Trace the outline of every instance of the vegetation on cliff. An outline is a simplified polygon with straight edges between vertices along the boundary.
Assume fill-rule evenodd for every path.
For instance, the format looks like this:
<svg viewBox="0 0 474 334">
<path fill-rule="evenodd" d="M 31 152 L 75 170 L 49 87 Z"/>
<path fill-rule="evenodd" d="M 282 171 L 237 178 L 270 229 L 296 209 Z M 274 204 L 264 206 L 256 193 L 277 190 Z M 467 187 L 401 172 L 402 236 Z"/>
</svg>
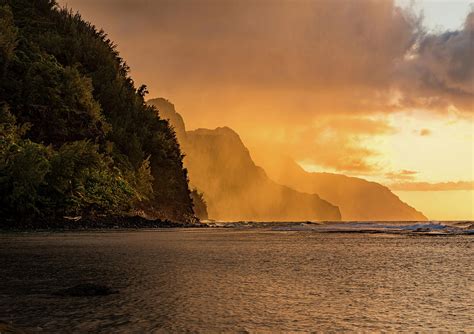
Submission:
<svg viewBox="0 0 474 334">
<path fill-rule="evenodd" d="M 140 210 L 153 217 L 185 221 L 193 220 L 193 207 L 182 155 L 174 132 L 166 121 L 159 118 L 155 108 L 144 103 L 145 85 L 137 88 L 128 74 L 129 68 L 105 33 L 82 19 L 80 15 L 58 7 L 54 0 L 0 0 L 0 216 L 3 221 L 40 221 L 66 216 L 89 216 L 109 214 L 121 214 Z"/>
</svg>

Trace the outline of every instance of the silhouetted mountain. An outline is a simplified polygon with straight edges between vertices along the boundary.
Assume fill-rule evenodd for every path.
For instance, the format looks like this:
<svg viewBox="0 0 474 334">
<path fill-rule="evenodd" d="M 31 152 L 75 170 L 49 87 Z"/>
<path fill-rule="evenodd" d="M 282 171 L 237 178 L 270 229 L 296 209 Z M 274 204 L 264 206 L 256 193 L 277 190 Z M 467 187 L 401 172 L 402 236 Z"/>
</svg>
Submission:
<svg viewBox="0 0 474 334">
<path fill-rule="evenodd" d="M 164 99 L 155 99 L 147 102 L 158 108 L 160 117 L 169 120 L 174 127 L 185 155 L 184 163 L 189 173 L 190 183 L 204 193 L 210 218 L 220 220 L 257 220 L 261 221 L 304 220 L 340 220 L 340 214 L 337 207 L 322 199 L 318 195 L 299 192 L 287 187 L 278 184 L 269 179 L 263 169 L 255 165 L 248 151 L 237 134 L 231 128 L 223 127 L 212 130 L 202 129 L 191 131 L 186 131 L 181 116 L 175 112 L 173 105 Z"/>
<path fill-rule="evenodd" d="M 183 119 L 175 110 L 173 105 L 163 98 L 148 101 L 158 108 L 163 119 L 169 119 L 175 130 L 184 152 L 187 156 L 184 161 L 190 176 L 190 182 L 204 192 L 209 205 L 210 218 L 229 219 L 266 219 L 271 216 L 271 210 L 275 212 L 272 219 L 308 219 L 312 215 L 311 202 L 307 196 L 317 196 L 338 206 L 343 220 L 426 220 L 427 218 L 420 212 L 403 202 L 385 186 L 359 178 L 329 173 L 307 173 L 291 159 L 274 156 L 266 156 L 258 161 L 266 171 L 256 165 L 237 134 L 229 128 L 218 128 L 214 130 L 199 129 L 194 131 L 186 131 Z"/>
<path fill-rule="evenodd" d="M 390 220 L 394 221 L 399 220 L 428 220 L 423 214 L 402 201 L 386 187 L 378 183 L 366 181 L 364 179 L 337 174 L 325 173 L 311 173 L 305 171 L 291 159 L 266 155 L 259 158 L 261 162 L 271 178 L 275 181 L 300 191 L 315 193 L 319 194 L 323 198 L 339 206 L 343 220 Z"/>
</svg>

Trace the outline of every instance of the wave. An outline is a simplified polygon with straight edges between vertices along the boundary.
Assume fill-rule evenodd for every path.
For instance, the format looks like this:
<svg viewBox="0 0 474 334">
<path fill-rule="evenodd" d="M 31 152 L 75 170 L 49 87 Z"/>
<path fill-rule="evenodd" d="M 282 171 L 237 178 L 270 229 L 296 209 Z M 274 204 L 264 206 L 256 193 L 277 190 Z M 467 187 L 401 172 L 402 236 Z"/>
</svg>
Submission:
<svg viewBox="0 0 474 334">
<path fill-rule="evenodd" d="M 440 221 L 406 222 L 395 221 L 391 222 L 386 221 L 328 222 L 255 222 L 251 221 L 229 222 L 221 222 L 213 221 L 208 223 L 210 226 L 243 229 L 268 229 L 274 231 L 310 231 L 326 233 L 376 233 L 409 234 L 456 235 L 474 235 L 474 221 Z"/>
</svg>

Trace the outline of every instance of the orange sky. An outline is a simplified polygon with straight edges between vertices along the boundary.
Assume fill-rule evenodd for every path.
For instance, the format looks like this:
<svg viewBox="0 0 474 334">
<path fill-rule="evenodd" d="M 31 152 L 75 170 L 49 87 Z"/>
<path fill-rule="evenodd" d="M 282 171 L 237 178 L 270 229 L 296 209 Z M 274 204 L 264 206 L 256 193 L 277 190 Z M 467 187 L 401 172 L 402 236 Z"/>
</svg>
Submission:
<svg viewBox="0 0 474 334">
<path fill-rule="evenodd" d="M 291 157 L 309 171 L 328 171 L 358 176 L 393 186 L 399 196 L 433 219 L 474 219 L 474 137 L 474 14 L 469 14 L 469 8 L 445 2 L 444 12 L 462 12 L 448 22 L 436 7 L 424 6 L 429 16 L 423 19 L 418 12 L 389 1 L 361 0 L 276 1 L 158 0 L 62 0 L 61 3 L 81 12 L 85 18 L 107 31 L 132 69 L 132 76 L 138 84 L 147 83 L 151 97 L 163 96 L 171 100 L 185 119 L 187 128 L 230 126 L 238 132 L 255 157 L 270 150 Z M 438 21 L 443 25 L 435 30 L 428 30 Z M 441 30 L 451 22 L 450 31 Z"/>
</svg>

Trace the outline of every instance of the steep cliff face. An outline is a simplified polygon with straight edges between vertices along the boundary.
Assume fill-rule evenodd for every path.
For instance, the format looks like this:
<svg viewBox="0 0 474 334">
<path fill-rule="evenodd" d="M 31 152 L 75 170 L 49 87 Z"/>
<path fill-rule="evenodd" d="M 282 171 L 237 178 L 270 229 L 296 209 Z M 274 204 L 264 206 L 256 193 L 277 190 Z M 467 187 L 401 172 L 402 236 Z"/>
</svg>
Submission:
<svg viewBox="0 0 474 334">
<path fill-rule="evenodd" d="M 285 158 L 265 157 L 259 157 L 259 159 L 271 178 L 275 181 L 300 191 L 317 193 L 323 198 L 339 206 L 343 220 L 376 220 L 393 221 L 400 220 L 404 221 L 423 220 L 427 219 L 423 214 L 402 201 L 386 187 L 378 183 L 366 181 L 364 179 L 337 174 L 325 173 L 309 173 L 305 171 L 291 159 Z"/>
<path fill-rule="evenodd" d="M 187 138 L 182 150 L 187 153 L 185 164 L 189 171 L 191 183 L 204 192 L 209 206 L 208 210 L 211 217 L 223 220 L 334 220 L 340 219 L 338 208 L 325 201 L 320 199 L 318 195 L 312 195 L 296 191 L 290 188 L 279 185 L 269 179 L 263 169 L 255 165 L 250 155 L 237 134 L 231 129 L 225 127 L 212 130 L 202 129 L 186 132 Z"/>
<path fill-rule="evenodd" d="M 183 119 L 175 110 L 173 105 L 163 99 L 148 101 L 159 109 L 161 117 L 169 120 L 174 127 L 182 147 L 186 155 L 185 164 L 189 171 L 190 182 L 205 194 L 209 207 L 209 217 L 221 219 L 253 219 L 296 220 L 309 219 L 316 214 L 319 219 L 334 219 L 335 212 L 328 206 L 328 202 L 338 206 L 343 220 L 427 220 L 423 214 L 402 201 L 385 186 L 359 178 L 329 173 L 308 173 L 292 160 L 275 155 L 265 156 L 258 156 L 257 164 L 262 166 L 265 170 L 257 166 L 237 134 L 229 128 L 218 128 L 214 130 L 201 129 L 193 131 L 186 131 Z"/>
<path fill-rule="evenodd" d="M 285 186 L 280 185 L 270 180 L 263 169 L 255 165 L 248 151 L 237 134 L 231 128 L 223 127 L 212 130 L 206 129 L 200 129 L 192 131 L 186 131 L 180 115 L 176 113 L 173 106 L 167 101 L 163 99 L 157 99 L 147 102 L 157 107 L 161 118 L 169 119 L 174 128 L 185 155 L 184 163 L 188 170 L 191 185 L 203 192 L 208 206 L 209 217 L 218 220 L 296 221 L 305 220 L 340 220 L 340 213 L 337 207 L 322 199 L 318 195 L 299 192 Z"/>
</svg>

